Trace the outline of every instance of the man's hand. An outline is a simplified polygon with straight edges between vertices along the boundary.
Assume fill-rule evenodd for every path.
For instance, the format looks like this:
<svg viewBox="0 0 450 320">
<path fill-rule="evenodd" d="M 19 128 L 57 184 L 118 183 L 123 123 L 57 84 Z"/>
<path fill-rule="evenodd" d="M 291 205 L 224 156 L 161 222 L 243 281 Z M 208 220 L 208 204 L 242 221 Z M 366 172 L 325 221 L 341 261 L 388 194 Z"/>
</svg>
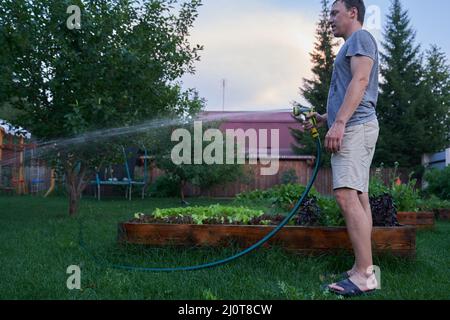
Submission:
<svg viewBox="0 0 450 320">
<path fill-rule="evenodd" d="M 340 151 L 342 146 L 342 143 L 345 131 L 346 125 L 345 123 L 338 121 L 334 123 L 334 124 L 327 134 L 325 138 L 325 149 L 331 153 L 336 153 Z"/>
<path fill-rule="evenodd" d="M 327 120 L 327 114 L 323 115 L 317 114 L 319 113 L 314 112 L 309 114 L 306 119 L 307 120 L 304 124 L 304 130 L 310 131 L 314 126 L 310 121 L 312 118 L 315 118 L 317 123 L 317 128 L 323 127 L 326 124 Z"/>
</svg>

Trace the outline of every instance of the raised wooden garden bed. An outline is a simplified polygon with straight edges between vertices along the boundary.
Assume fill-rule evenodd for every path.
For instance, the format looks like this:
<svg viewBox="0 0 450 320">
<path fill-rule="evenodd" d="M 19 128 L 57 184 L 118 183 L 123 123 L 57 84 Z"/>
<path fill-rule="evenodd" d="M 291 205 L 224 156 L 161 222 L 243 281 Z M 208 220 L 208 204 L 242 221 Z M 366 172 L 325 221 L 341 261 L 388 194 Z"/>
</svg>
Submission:
<svg viewBox="0 0 450 320">
<path fill-rule="evenodd" d="M 419 229 L 430 229 L 434 228 L 435 222 L 435 214 L 432 212 L 398 212 L 397 217 L 398 220 L 400 224 L 404 225 L 408 225 L 415 226 Z"/>
<path fill-rule="evenodd" d="M 448 221 L 450 220 L 450 209 L 436 209 L 435 211 L 436 215 L 439 220 Z"/>
<path fill-rule="evenodd" d="M 228 246 L 233 243 L 244 248 L 256 243 L 270 232 L 275 226 L 214 225 L 194 225 L 127 223 L 121 223 L 119 227 L 119 241 L 123 243 L 157 246 L 202 246 L 211 247 Z M 278 245 L 287 250 L 297 253 L 313 254 L 346 250 L 351 250 L 351 244 L 346 229 L 341 227 L 309 227 L 287 226 L 266 244 L 265 247 Z M 416 252 L 416 229 L 412 226 L 402 226 L 400 227 L 375 227 L 372 235 L 374 253 L 383 254 L 390 254 L 403 257 L 414 257 Z"/>
</svg>

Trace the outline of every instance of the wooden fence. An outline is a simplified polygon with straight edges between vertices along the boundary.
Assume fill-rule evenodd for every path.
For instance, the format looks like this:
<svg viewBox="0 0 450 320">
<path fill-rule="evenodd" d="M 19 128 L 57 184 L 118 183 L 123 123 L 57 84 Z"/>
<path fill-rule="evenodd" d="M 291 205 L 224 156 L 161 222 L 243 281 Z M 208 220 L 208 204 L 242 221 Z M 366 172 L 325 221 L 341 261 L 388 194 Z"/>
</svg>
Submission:
<svg viewBox="0 0 450 320">
<path fill-rule="evenodd" d="M 297 182 L 304 185 L 307 184 L 313 172 L 313 166 L 310 160 L 280 160 L 279 165 L 279 171 L 277 175 L 269 176 L 264 176 L 260 175 L 260 170 L 263 165 L 246 165 L 247 176 L 239 181 L 214 187 L 209 190 L 201 190 L 197 187 L 188 184 L 185 189 L 186 196 L 208 196 L 216 198 L 231 198 L 242 192 L 256 190 L 265 190 L 283 183 L 282 180 L 284 173 L 290 170 L 294 171 L 297 178 Z M 29 193 L 42 193 L 49 189 L 51 171 L 48 167 L 41 165 L 39 166 L 25 167 L 25 176 L 27 189 Z M 321 168 L 319 172 L 314 186 L 320 194 L 331 196 L 333 195 L 331 168 Z M 391 181 L 395 170 L 391 168 L 385 168 L 379 174 L 383 181 L 387 184 Z M 164 175 L 164 172 L 157 168 L 152 167 L 149 171 L 150 183 L 154 183 L 158 177 Z M 402 181 L 407 182 L 409 171 L 404 169 L 399 169 L 396 174 L 401 177 Z M 121 190 L 111 188 L 111 190 L 105 190 L 107 195 L 121 194 Z M 143 167 L 136 167 L 136 176 L 142 176 Z M 371 176 L 376 175 L 376 168 L 371 169 Z M 416 186 L 420 188 L 421 183 L 419 180 Z M 89 193 L 93 192 L 90 189 Z"/>
<path fill-rule="evenodd" d="M 320 194 L 331 196 L 333 195 L 333 189 L 332 182 L 333 184 L 332 176 L 332 172 L 331 168 L 322 168 L 319 172 L 314 186 Z M 394 173 L 396 177 L 399 177 L 405 184 L 408 180 L 410 170 L 406 169 L 397 169 L 397 171 L 393 168 L 383 168 L 378 174 L 376 168 L 372 168 L 370 174 L 371 178 L 372 177 L 379 175 L 382 181 L 387 185 L 391 184 L 394 177 Z M 420 188 L 422 182 L 418 181 L 416 185 L 417 188 Z"/>
<path fill-rule="evenodd" d="M 256 190 L 266 190 L 282 183 L 283 173 L 289 170 L 294 170 L 297 177 L 297 182 L 301 184 L 306 185 L 311 177 L 314 168 L 309 161 L 289 160 L 280 161 L 280 168 L 278 174 L 273 176 L 262 176 L 259 174 L 261 165 L 255 165 L 251 166 L 247 165 L 248 181 L 238 181 L 218 186 L 203 192 L 197 187 L 188 184 L 185 189 L 186 196 L 208 196 L 218 198 L 231 198 L 242 192 Z M 319 172 L 314 186 L 321 195 L 333 196 L 332 175 L 331 168 L 321 168 Z M 392 168 L 384 168 L 378 174 L 385 184 L 389 184 L 395 175 L 400 177 L 403 182 L 408 181 L 409 169 L 399 169 L 396 171 Z M 165 175 L 162 171 L 156 168 L 152 168 L 151 175 L 153 183 L 159 176 Z M 371 168 L 371 177 L 377 175 L 377 168 Z M 416 187 L 420 188 L 422 182 L 418 181 Z"/>
</svg>

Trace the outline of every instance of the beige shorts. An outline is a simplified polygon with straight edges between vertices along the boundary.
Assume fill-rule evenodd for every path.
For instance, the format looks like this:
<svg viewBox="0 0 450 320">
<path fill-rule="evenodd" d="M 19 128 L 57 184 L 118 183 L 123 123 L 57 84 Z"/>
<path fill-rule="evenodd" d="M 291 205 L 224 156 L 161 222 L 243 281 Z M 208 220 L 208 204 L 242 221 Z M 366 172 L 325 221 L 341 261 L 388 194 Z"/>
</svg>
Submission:
<svg viewBox="0 0 450 320">
<path fill-rule="evenodd" d="M 333 154 L 331 158 L 332 171 L 333 175 L 333 189 L 346 188 L 357 190 L 361 193 L 367 193 L 369 189 L 370 169 L 379 135 L 379 124 L 377 119 L 364 124 L 348 127 L 345 132 L 342 145 L 340 152 Z"/>
</svg>

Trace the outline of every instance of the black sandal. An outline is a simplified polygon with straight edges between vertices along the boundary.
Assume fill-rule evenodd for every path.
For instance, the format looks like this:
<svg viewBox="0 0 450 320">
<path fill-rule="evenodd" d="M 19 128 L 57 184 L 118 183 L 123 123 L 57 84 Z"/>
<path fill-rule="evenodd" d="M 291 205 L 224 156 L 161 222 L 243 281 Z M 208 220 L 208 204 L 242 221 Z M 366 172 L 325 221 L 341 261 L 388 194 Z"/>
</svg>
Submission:
<svg viewBox="0 0 450 320">
<path fill-rule="evenodd" d="M 365 291 L 363 291 L 357 287 L 350 279 L 346 279 L 336 283 L 336 286 L 338 286 L 344 289 L 343 291 L 338 290 L 330 287 L 326 288 L 331 292 L 341 296 L 348 297 L 355 297 L 373 293 L 377 290 L 376 289 Z"/>
</svg>

